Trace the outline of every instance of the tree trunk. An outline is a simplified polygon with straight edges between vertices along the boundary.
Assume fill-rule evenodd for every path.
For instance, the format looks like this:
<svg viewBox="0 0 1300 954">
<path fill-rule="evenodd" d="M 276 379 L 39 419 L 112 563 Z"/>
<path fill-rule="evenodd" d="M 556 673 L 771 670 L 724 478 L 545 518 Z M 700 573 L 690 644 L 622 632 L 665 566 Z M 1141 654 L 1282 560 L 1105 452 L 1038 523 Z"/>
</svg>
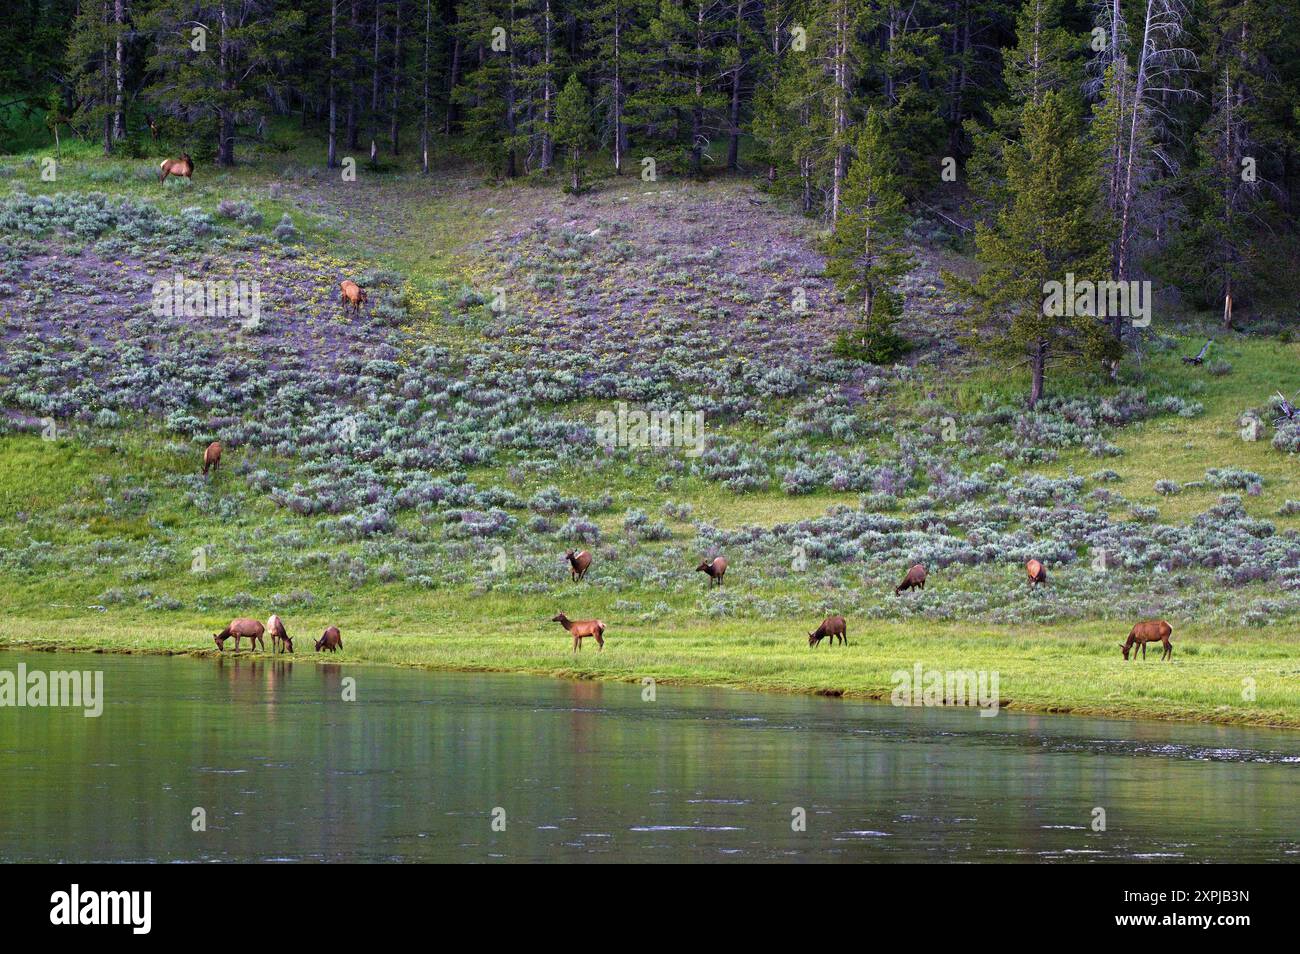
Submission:
<svg viewBox="0 0 1300 954">
<path fill-rule="evenodd" d="M 742 74 L 744 69 L 743 42 L 743 17 L 745 0 L 736 0 L 735 15 L 735 32 L 734 37 L 738 61 L 732 76 L 729 121 L 730 127 L 727 162 L 727 168 L 733 172 L 739 171 L 738 158 L 740 131 L 740 119 Z"/>
<path fill-rule="evenodd" d="M 219 139 L 217 161 L 219 166 L 228 167 L 234 165 L 234 146 L 235 128 L 234 117 L 224 101 L 219 109 L 218 133 Z M 228 38 L 228 18 L 226 4 L 222 3 L 220 11 L 219 70 L 219 83 L 221 91 L 225 93 L 231 91 L 230 68 L 231 57 Z"/>
<path fill-rule="evenodd" d="M 543 42 L 543 54 L 545 69 L 542 92 L 543 96 L 542 119 L 543 132 L 541 138 L 541 169 L 548 170 L 552 167 L 554 158 L 554 147 L 551 133 L 553 89 L 553 77 L 552 73 L 553 61 L 553 21 L 551 0 L 543 0 L 544 5 Z"/>
<path fill-rule="evenodd" d="M 114 10 L 116 31 L 114 121 L 113 139 L 120 140 L 126 138 L 126 128 L 124 110 L 124 35 L 126 18 L 125 13 L 125 0 L 115 0 Z"/>
<path fill-rule="evenodd" d="M 612 90 L 613 100 L 613 127 L 614 165 L 616 177 L 622 173 L 624 151 L 626 144 L 622 108 L 622 70 L 621 55 L 622 11 L 621 4 L 615 8 L 615 22 L 613 26 L 613 86 Z"/>
<path fill-rule="evenodd" d="M 358 115 L 358 95 L 357 80 L 360 72 L 358 50 L 361 36 L 359 28 L 358 0 L 350 0 L 350 20 L 349 47 L 351 51 L 349 70 L 349 95 L 345 119 L 347 149 L 356 150 L 359 146 Z"/>
<path fill-rule="evenodd" d="M 380 20 L 382 0 L 375 0 L 375 14 L 373 36 L 372 87 L 370 125 L 370 157 L 372 164 L 377 158 L 377 127 L 379 111 L 380 83 L 380 52 L 381 24 Z"/>
<path fill-rule="evenodd" d="M 337 167 L 337 111 L 335 82 L 337 50 L 337 17 L 339 0 L 331 0 L 330 41 L 330 59 L 328 89 L 328 133 L 327 168 Z"/>
<path fill-rule="evenodd" d="M 449 73 L 447 89 L 447 107 L 444 125 L 444 133 L 450 135 L 457 118 L 456 105 L 453 98 L 454 91 L 458 82 L 461 56 L 461 42 L 460 37 L 456 37 L 453 42 L 452 58 Z"/>
<path fill-rule="evenodd" d="M 392 153 L 396 156 L 399 152 L 399 123 L 402 70 L 401 54 L 402 42 L 402 7 L 401 0 L 396 1 L 396 20 L 395 24 L 391 107 L 391 125 L 390 136 Z"/>
<path fill-rule="evenodd" d="M 1047 343 L 1040 339 L 1035 344 L 1031 359 L 1032 378 L 1031 391 L 1028 404 L 1030 409 L 1034 409 L 1043 396 L 1045 363 L 1047 354 Z"/>
<path fill-rule="evenodd" d="M 423 110 L 421 132 L 421 161 L 423 174 L 427 175 L 429 171 L 429 54 L 431 27 L 431 0 L 426 0 L 426 17 L 423 56 L 423 87 L 422 102 Z"/>
</svg>

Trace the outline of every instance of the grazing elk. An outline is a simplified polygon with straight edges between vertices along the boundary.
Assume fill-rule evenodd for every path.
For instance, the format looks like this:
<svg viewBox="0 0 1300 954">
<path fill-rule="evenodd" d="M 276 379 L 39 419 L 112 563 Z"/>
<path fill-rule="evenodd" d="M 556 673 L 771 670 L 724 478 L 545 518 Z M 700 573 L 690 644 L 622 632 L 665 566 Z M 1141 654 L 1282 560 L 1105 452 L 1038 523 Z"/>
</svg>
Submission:
<svg viewBox="0 0 1300 954">
<path fill-rule="evenodd" d="M 342 648 L 341 637 L 340 630 L 335 626 L 329 626 L 324 631 L 321 638 L 314 643 L 316 652 L 327 651 L 332 653 Z"/>
<path fill-rule="evenodd" d="M 926 567 L 919 563 L 912 566 L 907 572 L 901 583 L 895 589 L 896 596 L 907 590 L 915 588 L 923 591 L 928 574 Z"/>
<path fill-rule="evenodd" d="M 586 550 L 576 552 L 571 549 L 566 552 L 565 556 L 571 568 L 571 577 L 573 582 L 581 581 L 585 576 L 592 563 L 592 555 Z"/>
<path fill-rule="evenodd" d="M 181 159 L 164 159 L 160 165 L 161 171 L 160 182 L 164 182 L 169 175 L 191 179 L 194 165 L 188 153 L 182 153 Z"/>
<path fill-rule="evenodd" d="M 1137 646 L 1141 646 L 1143 656 L 1145 660 L 1147 642 L 1159 641 L 1163 643 L 1162 661 L 1167 660 L 1171 661 L 1172 654 L 1171 637 L 1172 630 L 1168 623 L 1162 620 L 1140 622 L 1133 627 L 1125 643 L 1120 644 L 1125 661 L 1129 660 L 1130 648 L 1135 660 L 1137 655 Z"/>
<path fill-rule="evenodd" d="M 828 646 L 833 645 L 837 636 L 842 644 L 847 644 L 846 622 L 843 616 L 833 615 L 826 618 L 814 632 L 808 634 L 809 646 L 814 647 L 824 638 L 828 638 Z"/>
<path fill-rule="evenodd" d="M 213 636 L 215 644 L 220 651 L 224 651 L 224 640 L 233 637 L 235 641 L 235 651 L 239 650 L 241 638 L 249 638 L 253 650 L 260 644 L 265 649 L 263 637 L 265 629 L 262 623 L 257 620 L 249 618 L 236 618 L 221 631 Z"/>
<path fill-rule="evenodd" d="M 716 584 L 721 588 L 728 565 L 727 560 L 720 556 L 703 562 L 696 568 L 697 572 L 705 572 L 709 578 L 709 586 Z"/>
<path fill-rule="evenodd" d="M 273 614 L 267 622 L 267 630 L 271 637 L 273 655 L 277 650 L 277 645 L 282 653 L 287 645 L 288 653 L 293 654 L 293 644 L 282 621 L 278 616 Z"/>
<path fill-rule="evenodd" d="M 583 639 L 591 637 L 597 641 L 599 647 L 598 652 L 603 650 L 604 641 L 603 636 L 606 626 L 601 620 L 595 620 L 575 621 L 568 619 L 564 612 L 552 617 L 552 622 L 559 622 L 573 637 L 573 652 L 579 651 Z"/>
<path fill-rule="evenodd" d="M 207 476 L 210 467 L 215 474 L 218 469 L 223 450 L 222 443 L 214 441 L 204 450 L 202 473 Z"/>
<path fill-rule="evenodd" d="M 345 280 L 340 283 L 342 305 L 345 317 L 348 313 L 349 306 L 353 307 L 353 314 L 359 316 L 362 304 L 367 302 L 366 292 L 352 280 Z"/>
<path fill-rule="evenodd" d="M 1045 584 L 1047 581 L 1047 575 L 1045 567 L 1038 559 L 1030 559 L 1026 565 L 1026 571 L 1030 585 Z"/>
</svg>

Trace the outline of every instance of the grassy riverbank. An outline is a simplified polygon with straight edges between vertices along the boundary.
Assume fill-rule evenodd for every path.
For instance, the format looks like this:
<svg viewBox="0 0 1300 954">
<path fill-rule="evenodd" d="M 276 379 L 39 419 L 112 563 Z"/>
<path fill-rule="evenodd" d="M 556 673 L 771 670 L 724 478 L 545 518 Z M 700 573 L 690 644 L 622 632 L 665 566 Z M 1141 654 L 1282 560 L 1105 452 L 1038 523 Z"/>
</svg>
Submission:
<svg viewBox="0 0 1300 954">
<path fill-rule="evenodd" d="M 1084 367 L 1053 375 L 1047 400 L 1027 414 L 1023 373 L 991 368 L 962 351 L 953 332 L 962 306 L 945 296 L 940 269 L 972 270 L 969 244 L 938 220 L 913 222 L 915 269 L 905 282 L 907 358 L 888 367 L 834 359 L 828 346 L 853 317 L 824 276 L 818 226 L 744 179 L 600 179 L 584 197 L 565 196 L 554 182 L 493 183 L 448 159 L 428 178 L 396 166 L 346 182 L 319 167 L 319 142 L 291 139 L 289 151 L 252 150 L 233 171 L 200 166 L 192 182 L 158 185 L 155 159 L 104 160 L 88 148 L 66 152 L 55 183 L 40 179 L 41 149 L 0 161 L 0 404 L 0 646 L 131 652 L 214 653 L 210 635 L 232 617 L 282 615 L 299 641 L 299 662 L 327 622 L 341 625 L 346 649 L 341 661 L 888 698 L 896 670 L 993 671 L 1013 709 L 1300 727 L 1300 434 L 1273 426 L 1272 392 L 1292 393 L 1300 343 L 1268 314 L 1246 333 L 1208 330 L 1214 317 L 1157 311 L 1151 332 L 1114 381 Z M 259 283 L 260 323 L 153 314 L 152 284 L 177 273 Z M 599 439 L 595 415 L 615 409 L 702 413 L 706 449 Z M 1137 618 L 1164 617 L 1174 626 L 1174 665 L 1122 661 L 1117 645 Z M 608 649 L 572 655 L 555 612 L 609 623 Z M 848 617 L 851 646 L 808 650 L 804 634 L 830 612 Z M 372 297 L 363 317 L 340 314 L 336 283 L 360 277 Z M 719 552 L 732 563 L 725 590 L 708 592 L 694 565 Z M 896 598 L 891 586 L 915 560 L 931 567 L 928 590 Z M 570 584 L 561 553 L 589 548 L 596 560 L 585 584 Z M 227 446 L 219 476 L 197 473 L 203 446 L 218 438 Z M 1050 587 L 1030 592 L 1021 569 L 1030 555 L 1048 564 Z M 1212 362 L 1195 368 L 1179 360 L 1213 334 Z"/>
<path fill-rule="evenodd" d="M 439 670 L 515 672 L 569 678 L 711 686 L 889 700 L 899 670 L 997 672 L 1000 697 L 1014 710 L 1300 728 L 1300 640 L 1294 635 L 1236 636 L 1191 630 L 1175 632 L 1173 665 L 1158 662 L 1158 651 L 1127 665 L 1119 654 L 1117 626 L 1095 623 L 1018 632 L 1006 627 L 881 621 L 851 626 L 848 647 L 808 649 L 798 621 L 693 623 L 681 626 L 611 623 L 603 654 L 589 640 L 576 656 L 560 626 L 543 621 L 545 608 L 538 604 L 534 619 L 522 618 L 518 601 L 483 595 L 472 600 L 380 607 L 378 628 L 361 615 L 340 618 L 345 650 L 337 656 L 314 655 L 311 642 L 322 627 L 296 631 L 295 663 L 386 664 Z M 99 616 L 94 619 L 6 619 L 0 626 L 0 648 L 215 656 L 208 634 L 214 627 L 200 619 L 158 621 L 148 616 Z M 473 605 L 480 621 L 459 617 L 447 607 Z M 270 662 L 270 654 L 241 652 Z"/>
</svg>

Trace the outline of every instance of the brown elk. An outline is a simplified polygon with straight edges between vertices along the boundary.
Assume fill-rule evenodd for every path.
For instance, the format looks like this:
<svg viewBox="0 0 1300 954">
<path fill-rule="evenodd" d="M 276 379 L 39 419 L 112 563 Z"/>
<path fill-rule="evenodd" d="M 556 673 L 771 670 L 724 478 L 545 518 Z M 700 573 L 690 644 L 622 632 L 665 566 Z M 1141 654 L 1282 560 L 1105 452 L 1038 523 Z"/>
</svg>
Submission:
<svg viewBox="0 0 1300 954">
<path fill-rule="evenodd" d="M 1030 585 L 1045 584 L 1047 581 L 1047 575 L 1045 567 L 1038 559 L 1030 559 L 1026 565 L 1026 571 Z"/>
<path fill-rule="evenodd" d="M 1137 655 L 1137 646 L 1141 647 L 1144 660 L 1146 653 L 1146 646 L 1148 642 L 1159 641 L 1163 643 L 1162 661 L 1167 660 L 1171 661 L 1172 655 L 1171 637 L 1172 629 L 1165 620 L 1141 621 L 1132 628 L 1126 642 L 1120 644 L 1125 661 L 1129 660 L 1130 648 L 1135 660 Z"/>
<path fill-rule="evenodd" d="M 282 621 L 278 616 L 273 614 L 267 622 L 267 630 L 271 637 L 273 655 L 277 650 L 277 645 L 282 652 L 287 645 L 287 650 L 291 655 L 293 652 L 293 643 Z"/>
<path fill-rule="evenodd" d="M 263 636 L 266 630 L 262 623 L 257 620 L 249 618 L 236 618 L 221 631 L 213 636 L 215 644 L 220 651 L 224 651 L 224 640 L 233 637 L 235 641 L 235 651 L 239 650 L 241 638 L 249 638 L 252 648 L 256 649 L 259 643 L 265 651 Z"/>
<path fill-rule="evenodd" d="M 828 646 L 833 645 L 837 636 L 842 644 L 847 644 L 847 637 L 846 622 L 843 616 L 833 615 L 826 618 L 814 632 L 808 634 L 809 646 L 814 647 L 824 638 L 828 638 Z"/>
<path fill-rule="evenodd" d="M 159 128 L 156 121 L 153 117 L 146 115 L 145 119 L 153 141 L 157 141 L 159 137 Z"/>
<path fill-rule="evenodd" d="M 928 574 L 926 567 L 919 563 L 912 566 L 907 572 L 901 583 L 895 589 L 896 595 L 908 590 L 915 588 L 923 591 Z"/>
<path fill-rule="evenodd" d="M 335 652 L 342 647 L 340 630 L 335 626 L 331 625 L 325 629 L 320 639 L 315 642 L 315 651 L 318 652 L 324 651 Z"/>
<path fill-rule="evenodd" d="M 576 552 L 571 549 L 566 552 L 565 556 L 570 565 L 572 582 L 577 582 L 582 580 L 585 576 L 592 563 L 592 555 L 586 550 Z"/>
<path fill-rule="evenodd" d="M 194 165 L 188 153 L 182 153 L 181 159 L 164 159 L 160 165 L 161 171 L 160 182 L 164 182 L 169 175 L 191 179 Z"/>
<path fill-rule="evenodd" d="M 340 283 L 342 305 L 345 317 L 351 305 L 354 314 L 359 316 L 361 305 L 367 302 L 366 292 L 352 280 L 345 280 Z"/>
<path fill-rule="evenodd" d="M 715 585 L 722 586 L 725 573 L 728 567 L 727 559 L 720 556 L 710 560 L 703 561 L 696 569 L 697 572 L 705 572 L 709 578 L 709 586 Z"/>
<path fill-rule="evenodd" d="M 551 622 L 559 622 L 573 637 L 573 652 L 577 652 L 581 647 L 581 641 L 586 638 L 595 638 L 599 647 L 598 652 L 603 650 L 604 641 L 603 636 L 607 626 L 599 620 L 572 621 L 562 612 L 551 618 Z"/>
<path fill-rule="evenodd" d="M 207 476 L 210 467 L 214 473 L 218 470 L 223 448 L 221 443 L 214 441 L 204 450 L 202 473 Z"/>
</svg>

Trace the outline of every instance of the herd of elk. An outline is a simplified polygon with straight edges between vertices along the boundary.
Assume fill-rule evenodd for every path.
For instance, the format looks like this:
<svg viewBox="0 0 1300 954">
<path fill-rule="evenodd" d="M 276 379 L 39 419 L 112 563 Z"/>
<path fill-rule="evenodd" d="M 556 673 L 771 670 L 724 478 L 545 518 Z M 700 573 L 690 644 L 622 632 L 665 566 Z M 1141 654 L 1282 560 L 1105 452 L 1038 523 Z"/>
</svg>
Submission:
<svg viewBox="0 0 1300 954">
<path fill-rule="evenodd" d="M 164 182 L 170 176 L 182 177 L 190 181 L 194 169 L 194 165 L 188 153 L 183 153 L 179 159 L 164 159 L 160 165 L 161 171 L 160 182 Z"/>
<path fill-rule="evenodd" d="M 235 641 L 235 651 L 239 651 L 241 639 L 248 639 L 253 650 L 260 646 L 265 652 L 264 635 L 270 633 L 272 644 L 272 654 L 286 652 L 293 654 L 293 643 L 283 622 L 278 615 L 273 614 L 264 626 L 260 621 L 250 618 L 235 618 L 222 630 L 212 636 L 219 651 L 224 652 L 224 642 L 233 637 Z M 333 652 L 342 648 L 340 632 L 336 626 L 329 626 L 315 644 L 316 652 L 326 651 Z"/>
</svg>

